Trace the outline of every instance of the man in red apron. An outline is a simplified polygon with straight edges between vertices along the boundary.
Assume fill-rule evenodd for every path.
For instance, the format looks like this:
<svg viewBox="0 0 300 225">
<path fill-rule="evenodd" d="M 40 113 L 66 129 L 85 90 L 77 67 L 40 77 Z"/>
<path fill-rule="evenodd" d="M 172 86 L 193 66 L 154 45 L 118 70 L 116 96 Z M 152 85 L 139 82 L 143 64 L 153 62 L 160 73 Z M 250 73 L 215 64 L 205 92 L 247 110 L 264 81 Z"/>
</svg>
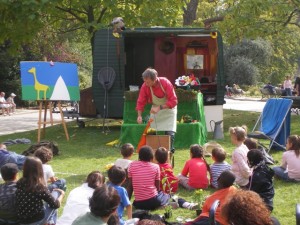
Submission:
<svg viewBox="0 0 300 225">
<path fill-rule="evenodd" d="M 170 135 L 171 139 L 171 151 L 173 154 L 175 150 L 174 145 L 177 121 L 177 103 L 178 103 L 174 88 L 171 82 L 167 78 L 163 77 L 158 77 L 158 74 L 156 70 L 151 68 L 147 68 L 142 75 L 144 82 L 140 90 L 139 95 L 137 102 L 136 109 L 138 113 L 137 121 L 140 125 L 142 122 L 142 113 L 146 104 L 152 104 L 150 112 L 150 117 L 154 120 L 151 124 L 151 128 L 153 128 L 158 131 L 165 131 L 165 135 Z"/>
</svg>

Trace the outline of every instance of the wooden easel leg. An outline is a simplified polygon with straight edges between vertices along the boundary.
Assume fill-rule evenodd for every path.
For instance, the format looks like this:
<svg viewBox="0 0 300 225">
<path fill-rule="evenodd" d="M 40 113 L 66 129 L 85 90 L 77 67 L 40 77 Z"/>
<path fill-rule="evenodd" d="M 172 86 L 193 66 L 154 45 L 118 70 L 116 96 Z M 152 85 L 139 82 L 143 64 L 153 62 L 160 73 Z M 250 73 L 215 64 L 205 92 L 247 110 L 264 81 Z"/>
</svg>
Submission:
<svg viewBox="0 0 300 225">
<path fill-rule="evenodd" d="M 39 113 L 38 128 L 38 136 L 37 141 L 40 142 L 41 132 L 41 123 L 42 123 L 41 119 L 42 115 L 41 117 L 42 111 L 42 104 L 43 106 L 42 101 L 39 101 Z"/>
<path fill-rule="evenodd" d="M 64 128 L 65 133 L 67 141 L 69 141 L 69 136 L 65 121 L 64 122 L 64 118 L 61 106 L 60 101 L 58 101 L 58 105 L 57 103 L 61 117 L 61 121 Z"/>
<path fill-rule="evenodd" d="M 53 111 L 52 107 L 52 103 L 50 100 L 48 107 L 49 105 L 49 110 L 50 118 L 51 126 L 53 126 L 53 116 L 52 111 Z"/>
<path fill-rule="evenodd" d="M 47 110 L 48 106 L 47 101 L 42 102 L 44 103 L 44 112 L 43 125 L 42 138 L 45 138 L 45 134 L 46 130 L 45 127 L 46 129 L 46 124 L 47 120 L 46 122 L 47 118 Z"/>
</svg>

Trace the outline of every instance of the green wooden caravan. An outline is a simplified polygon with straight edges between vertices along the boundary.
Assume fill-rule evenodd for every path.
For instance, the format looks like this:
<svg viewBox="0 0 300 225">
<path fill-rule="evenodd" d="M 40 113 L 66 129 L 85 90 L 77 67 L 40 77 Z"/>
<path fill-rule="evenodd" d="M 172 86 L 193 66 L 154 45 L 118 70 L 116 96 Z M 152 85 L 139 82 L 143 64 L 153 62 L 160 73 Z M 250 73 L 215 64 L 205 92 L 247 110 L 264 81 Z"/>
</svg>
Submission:
<svg viewBox="0 0 300 225">
<path fill-rule="evenodd" d="M 225 84 L 225 76 L 223 66 L 223 48 L 222 37 L 219 31 L 196 28 L 140 28 L 124 30 L 118 39 L 112 33 L 112 29 L 102 29 L 97 32 L 95 38 L 95 46 L 93 66 L 93 75 L 92 90 L 97 111 L 101 116 L 106 109 L 109 117 L 120 118 L 123 116 L 124 99 L 124 92 L 128 90 L 132 86 L 141 86 L 143 81 L 141 77 L 142 72 L 148 67 L 154 67 L 158 72 L 159 76 L 166 76 L 175 86 L 175 80 L 182 75 L 194 74 L 200 81 L 200 90 L 203 94 L 203 99 L 206 116 L 207 126 L 210 120 L 223 120 L 223 111 Z M 104 67 L 110 67 L 115 71 L 115 76 L 112 87 L 106 92 L 99 80 Z M 109 98 L 106 105 L 105 101 L 105 97 Z"/>
</svg>

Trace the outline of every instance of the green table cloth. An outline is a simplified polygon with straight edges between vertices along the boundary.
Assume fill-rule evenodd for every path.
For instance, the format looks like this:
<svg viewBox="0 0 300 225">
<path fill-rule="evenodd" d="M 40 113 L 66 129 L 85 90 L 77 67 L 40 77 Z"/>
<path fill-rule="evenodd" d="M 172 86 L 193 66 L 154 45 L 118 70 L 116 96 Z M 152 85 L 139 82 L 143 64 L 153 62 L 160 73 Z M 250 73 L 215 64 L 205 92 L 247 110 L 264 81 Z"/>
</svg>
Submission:
<svg viewBox="0 0 300 225">
<path fill-rule="evenodd" d="M 207 132 L 205 120 L 203 101 L 203 97 L 201 93 L 198 93 L 196 99 L 193 99 L 188 102 L 178 102 L 177 120 L 180 121 L 182 116 L 188 115 L 198 122 L 186 123 L 177 123 L 177 130 L 175 138 L 175 148 L 188 148 L 192 144 L 198 144 L 202 145 L 206 143 Z M 137 112 L 135 111 L 136 101 L 124 101 L 124 109 L 123 118 L 124 122 L 121 128 L 121 132 L 120 141 L 121 144 L 127 143 L 131 143 L 136 147 L 140 139 L 146 125 L 147 120 L 151 105 L 146 105 L 143 115 L 144 124 L 137 124 L 136 120 L 137 118 Z"/>
</svg>

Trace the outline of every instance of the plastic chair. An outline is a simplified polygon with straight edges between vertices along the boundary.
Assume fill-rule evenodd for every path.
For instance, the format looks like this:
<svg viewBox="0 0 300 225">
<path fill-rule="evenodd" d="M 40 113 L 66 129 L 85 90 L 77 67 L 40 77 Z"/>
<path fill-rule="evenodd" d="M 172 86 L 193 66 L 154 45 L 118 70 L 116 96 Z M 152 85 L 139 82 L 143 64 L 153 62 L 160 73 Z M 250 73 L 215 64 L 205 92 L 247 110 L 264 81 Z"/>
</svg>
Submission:
<svg viewBox="0 0 300 225">
<path fill-rule="evenodd" d="M 210 206 L 209 215 L 209 221 L 210 225 L 216 225 L 215 214 L 218 207 L 220 203 L 220 201 L 219 200 L 215 200 L 211 207 Z"/>
<path fill-rule="evenodd" d="M 270 98 L 266 103 L 261 114 L 258 119 L 251 133 L 248 134 L 248 137 L 259 139 L 265 139 L 270 141 L 268 152 L 273 146 L 278 147 L 285 150 L 285 143 L 287 138 L 290 134 L 290 109 L 292 105 L 293 101 L 291 99 L 275 98 Z"/>
</svg>

